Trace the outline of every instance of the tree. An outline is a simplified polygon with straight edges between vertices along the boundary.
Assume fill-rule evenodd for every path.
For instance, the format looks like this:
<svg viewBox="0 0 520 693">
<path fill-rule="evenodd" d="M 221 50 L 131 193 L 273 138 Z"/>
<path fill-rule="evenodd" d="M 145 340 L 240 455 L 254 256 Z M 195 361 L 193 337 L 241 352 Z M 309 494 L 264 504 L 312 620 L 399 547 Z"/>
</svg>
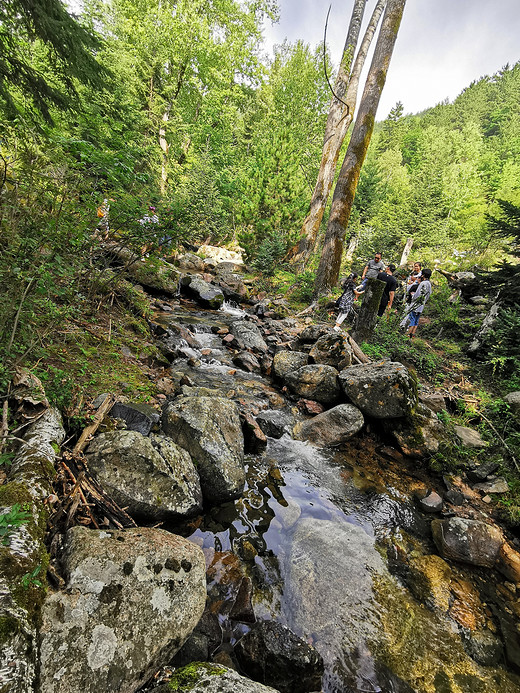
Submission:
<svg viewBox="0 0 520 693">
<path fill-rule="evenodd" d="M 12 116 L 20 109 L 19 96 L 29 97 L 46 121 L 52 121 L 49 108 L 51 104 L 59 108 L 71 108 L 77 94 L 74 79 L 99 89 L 102 85 L 104 72 L 93 53 L 99 49 L 101 42 L 97 36 L 80 25 L 67 11 L 61 0 L 5 0 L 0 5 L 0 96 L 8 113 Z M 44 69 L 27 58 L 28 48 L 33 49 L 39 40 L 48 51 Z"/>
<path fill-rule="evenodd" d="M 318 295 L 332 288 L 337 282 L 339 274 L 346 228 L 352 209 L 357 185 L 374 127 L 377 108 L 384 85 L 402 16 L 406 0 L 388 0 L 370 69 L 367 78 L 356 121 L 335 189 L 322 253 L 316 277 L 314 293 Z"/>
<path fill-rule="evenodd" d="M 378 0 L 357 55 L 354 60 L 362 20 L 367 0 L 355 0 L 353 10 L 341 61 L 334 87 L 334 95 L 330 105 L 323 143 L 321 164 L 311 200 L 309 212 L 302 226 L 300 241 L 292 259 L 293 263 L 305 263 L 314 248 L 327 202 L 334 179 L 339 154 L 347 132 L 353 120 L 361 71 L 370 45 L 385 4 L 386 0 Z"/>
</svg>

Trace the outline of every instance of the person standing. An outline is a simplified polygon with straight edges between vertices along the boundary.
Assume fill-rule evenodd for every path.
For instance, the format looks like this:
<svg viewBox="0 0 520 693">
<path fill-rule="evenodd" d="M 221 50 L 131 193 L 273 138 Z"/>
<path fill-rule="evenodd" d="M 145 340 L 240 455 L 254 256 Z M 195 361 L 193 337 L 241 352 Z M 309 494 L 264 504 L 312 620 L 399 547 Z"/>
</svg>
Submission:
<svg viewBox="0 0 520 693">
<path fill-rule="evenodd" d="M 396 266 L 391 264 L 386 267 L 384 271 L 377 274 L 377 279 L 385 282 L 385 287 L 379 306 L 378 313 L 378 317 L 382 317 L 385 311 L 386 310 L 390 311 L 393 303 L 397 286 L 397 281 L 393 274 L 395 272 Z"/>
<path fill-rule="evenodd" d="M 410 311 L 408 316 L 409 326 L 408 335 L 411 340 L 416 333 L 420 318 L 424 310 L 424 307 L 431 295 L 432 289 L 430 280 L 432 272 L 430 269 L 423 269 L 417 283 L 410 286 L 409 291 L 412 295 L 412 300 L 409 306 Z"/>
<path fill-rule="evenodd" d="M 359 276 L 355 273 L 351 273 L 348 278 L 343 281 L 342 284 L 343 293 L 336 302 L 336 306 L 338 309 L 338 314 L 334 328 L 335 331 L 339 332 L 341 328 L 340 326 L 353 310 L 354 301 L 362 292 L 356 291 L 356 281 Z"/>
<path fill-rule="evenodd" d="M 379 272 L 384 272 L 385 266 L 382 260 L 382 256 L 381 252 L 376 252 L 373 260 L 369 260 L 363 271 L 362 276 L 362 281 L 361 283 L 364 287 L 369 278 L 376 278 Z"/>
</svg>

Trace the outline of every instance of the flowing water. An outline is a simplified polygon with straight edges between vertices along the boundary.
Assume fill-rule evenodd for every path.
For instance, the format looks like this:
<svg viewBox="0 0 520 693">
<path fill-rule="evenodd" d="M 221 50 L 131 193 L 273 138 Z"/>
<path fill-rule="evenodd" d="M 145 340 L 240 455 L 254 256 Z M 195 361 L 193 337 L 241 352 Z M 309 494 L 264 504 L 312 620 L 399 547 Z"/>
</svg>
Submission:
<svg viewBox="0 0 520 693">
<path fill-rule="evenodd" d="M 231 617 L 239 583 L 245 576 L 252 586 L 252 603 L 256 619 L 273 619 L 287 625 L 319 650 L 325 660 L 324 693 L 337 693 L 361 691 L 451 693 L 520 691 L 520 679 L 500 667 L 481 667 L 465 653 L 458 625 L 451 619 L 427 609 L 410 595 L 394 569 L 401 552 L 420 555 L 436 554 L 430 538 L 430 519 L 419 512 L 407 493 L 374 471 L 368 472 L 360 462 L 359 450 L 362 440 L 338 450 L 321 450 L 285 435 L 278 440 L 269 438 L 264 453 L 247 456 L 247 483 L 240 499 L 207 510 L 206 514 L 187 523 L 182 532 L 203 549 L 208 563 L 208 593 L 218 614 L 218 625 L 221 635 L 214 652 L 231 649 L 249 627 L 245 619 Z M 261 377 L 236 368 L 216 331 L 244 313 L 235 307 L 219 312 L 190 311 L 180 308 L 157 317 L 159 322 L 182 324 L 194 338 L 181 347 L 185 353 L 172 364 L 172 371 L 186 373 L 193 385 L 218 389 L 232 396 L 248 397 L 259 409 L 268 408 L 277 389 Z M 281 401 L 289 410 L 293 403 Z"/>
</svg>

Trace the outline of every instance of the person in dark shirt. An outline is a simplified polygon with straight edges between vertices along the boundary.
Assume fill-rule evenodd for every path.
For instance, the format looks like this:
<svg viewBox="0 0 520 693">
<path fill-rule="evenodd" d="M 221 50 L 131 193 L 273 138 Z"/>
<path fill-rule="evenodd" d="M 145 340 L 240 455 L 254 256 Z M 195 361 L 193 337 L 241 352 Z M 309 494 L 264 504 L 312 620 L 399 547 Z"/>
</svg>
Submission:
<svg viewBox="0 0 520 693">
<path fill-rule="evenodd" d="M 390 310 L 393 303 L 397 286 L 397 281 L 393 274 L 397 266 L 391 264 L 386 267 L 384 272 L 378 272 L 377 279 L 386 283 L 378 310 L 378 316 L 381 317 L 384 313 L 386 309 Z"/>
</svg>

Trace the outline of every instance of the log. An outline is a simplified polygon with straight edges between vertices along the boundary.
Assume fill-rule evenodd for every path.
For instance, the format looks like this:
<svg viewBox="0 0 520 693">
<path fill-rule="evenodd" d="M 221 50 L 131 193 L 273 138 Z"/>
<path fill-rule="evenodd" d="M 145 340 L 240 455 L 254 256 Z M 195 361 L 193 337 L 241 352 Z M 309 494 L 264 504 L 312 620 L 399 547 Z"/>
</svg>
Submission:
<svg viewBox="0 0 520 693">
<path fill-rule="evenodd" d="M 99 408 L 95 416 L 93 423 L 84 429 L 80 437 L 73 450 L 73 455 L 76 455 L 82 452 L 102 422 L 105 415 L 112 407 L 115 401 L 115 397 L 112 395 L 108 395 L 107 397 Z"/>
<path fill-rule="evenodd" d="M 362 304 L 358 315 L 352 335 L 354 339 L 357 343 L 370 339 L 373 333 L 377 320 L 377 314 L 381 299 L 386 283 L 375 278 L 371 278 L 367 282 Z"/>
<path fill-rule="evenodd" d="M 363 352 L 357 343 L 352 337 L 351 335 L 347 334 L 347 338 L 348 342 L 351 347 L 353 354 L 356 359 L 360 364 L 364 364 L 371 363 L 371 359 Z"/>
</svg>

